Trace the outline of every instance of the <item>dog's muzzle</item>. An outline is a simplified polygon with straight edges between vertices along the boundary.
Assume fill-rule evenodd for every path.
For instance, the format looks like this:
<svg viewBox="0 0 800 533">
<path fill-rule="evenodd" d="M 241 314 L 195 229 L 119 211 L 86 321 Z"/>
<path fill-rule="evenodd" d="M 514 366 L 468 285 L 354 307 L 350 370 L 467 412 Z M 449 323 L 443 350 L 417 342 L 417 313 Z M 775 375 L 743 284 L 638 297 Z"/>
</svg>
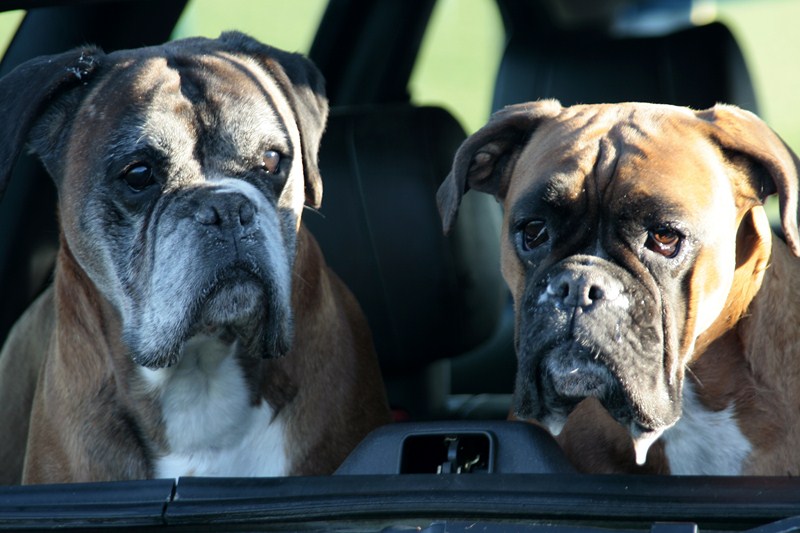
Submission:
<svg viewBox="0 0 800 533">
<path fill-rule="evenodd" d="M 652 436 L 653 432 L 674 422 L 672 413 L 662 414 L 663 407 L 671 408 L 663 382 L 653 376 L 663 376 L 663 338 L 660 312 L 653 296 L 624 269 L 608 261 L 593 256 L 574 256 L 556 265 L 541 277 L 530 282 L 526 290 L 523 307 L 518 319 L 518 350 L 519 364 L 514 407 L 519 417 L 539 419 L 555 434 L 559 433 L 571 411 L 585 398 L 596 397 L 617 421 L 628 427 L 635 441 Z"/>
<path fill-rule="evenodd" d="M 138 306 L 125 320 L 125 339 L 136 363 L 150 367 L 169 366 L 176 363 L 186 340 L 197 334 L 216 335 L 220 338 L 238 340 L 247 353 L 264 357 L 282 355 L 288 351 L 292 334 L 292 319 L 290 305 L 291 266 L 294 247 L 294 229 L 284 223 L 276 207 L 255 187 L 239 180 L 227 179 L 179 191 L 156 206 L 144 250 L 153 250 L 142 257 L 153 257 L 149 269 L 146 264 L 131 270 L 138 282 L 129 284 L 131 293 L 128 299 Z"/>
<path fill-rule="evenodd" d="M 621 331 L 616 327 L 610 332 L 604 330 L 610 325 L 604 319 L 604 314 L 613 314 L 614 310 L 624 311 L 629 305 L 621 283 L 603 271 L 591 265 L 577 263 L 563 269 L 551 276 L 537 302 L 537 307 L 550 314 L 552 333 L 559 333 L 551 350 L 542 358 L 539 375 L 542 396 L 550 401 L 552 412 L 544 415 L 552 429 L 557 433 L 570 411 L 584 398 L 595 397 L 609 407 L 618 410 L 624 408 L 624 398 L 619 382 L 601 357 L 603 351 L 596 346 L 597 338 L 612 334 L 612 343 L 618 340 Z"/>
</svg>

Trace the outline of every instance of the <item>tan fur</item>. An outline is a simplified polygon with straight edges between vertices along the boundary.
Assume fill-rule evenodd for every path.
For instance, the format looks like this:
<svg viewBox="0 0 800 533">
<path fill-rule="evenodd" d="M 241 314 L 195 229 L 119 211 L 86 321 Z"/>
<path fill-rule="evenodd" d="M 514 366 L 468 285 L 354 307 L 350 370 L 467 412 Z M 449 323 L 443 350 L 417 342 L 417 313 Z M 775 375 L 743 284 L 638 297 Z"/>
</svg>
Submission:
<svg viewBox="0 0 800 533">
<path fill-rule="evenodd" d="M 383 383 L 373 350 L 371 333 L 359 305 L 337 276 L 329 270 L 315 239 L 303 228 L 298 235 L 298 252 L 303 258 L 294 274 L 293 300 L 298 328 L 294 348 L 284 358 L 268 361 L 264 372 L 266 380 L 278 367 L 296 388 L 297 394 L 288 406 L 293 415 L 291 441 L 300 452 L 294 466 L 298 472 L 330 473 L 372 428 L 389 422 L 387 401 L 383 392 Z M 348 431 L 326 432 L 322 428 L 348 428 Z"/>
<path fill-rule="evenodd" d="M 55 313 L 52 317 L 50 347 L 39 377 L 31 414 L 23 477 L 23 483 L 59 482 L 146 478 L 149 472 L 148 450 L 144 445 L 144 438 L 153 439 L 159 420 L 153 420 L 153 414 L 159 411 L 153 404 L 139 405 L 127 393 L 132 366 L 122 346 L 114 340 L 119 330 L 116 313 L 97 293 L 95 288 L 77 265 L 62 241 L 54 287 Z M 26 357 L 27 353 L 19 352 L 15 357 Z M 145 415 L 144 419 L 136 420 L 140 413 Z M 163 434 L 156 438 L 163 442 Z"/>
<path fill-rule="evenodd" d="M 800 341 L 798 337 L 800 309 L 800 267 L 797 260 L 782 243 L 776 240 L 772 250 L 771 260 L 759 293 L 750 306 L 748 314 L 738 328 L 746 361 L 755 382 L 753 397 L 749 403 L 750 417 L 744 420 L 746 413 L 742 413 L 743 427 L 759 419 L 772 421 L 778 431 L 758 433 L 758 427 L 752 427 L 752 437 L 757 443 L 758 449 L 752 456 L 746 469 L 747 474 L 800 475 L 800 356 Z"/>
<path fill-rule="evenodd" d="M 555 100 L 513 105 L 496 113 L 490 122 L 464 143 L 455 158 L 453 169 L 438 194 L 446 232 L 451 227 L 462 194 L 468 187 L 495 195 L 506 207 L 501 261 L 503 273 L 514 297 L 517 314 L 527 312 L 519 304 L 526 290 L 526 268 L 517 254 L 508 215 L 534 195 L 555 194 L 569 211 L 572 230 L 549 249 L 545 265 L 585 249 L 602 211 L 614 213 L 615 207 L 639 198 L 662 198 L 671 206 L 680 206 L 680 216 L 707 230 L 688 277 L 688 298 L 677 344 L 663 362 L 669 380 L 689 379 L 700 403 L 711 412 L 733 407 L 735 421 L 753 450 L 742 466 L 742 474 L 800 475 L 800 242 L 797 225 L 798 199 L 798 159 L 772 131 L 754 115 L 727 105 L 701 111 L 647 104 L 596 105 L 561 108 Z M 635 464 L 631 435 L 594 399 L 586 399 L 571 413 L 558 441 L 577 468 L 584 472 L 669 473 L 669 464 L 661 441 L 655 443 L 642 467 Z M 777 192 L 786 242 L 773 236 L 761 202 L 766 194 Z M 625 263 L 631 269 L 639 262 L 635 258 Z"/>
<path fill-rule="evenodd" d="M 716 411 L 735 403 L 740 427 L 755 448 L 742 473 L 750 475 L 800 475 L 800 370 L 798 356 L 800 345 L 796 335 L 800 310 L 800 288 L 797 283 L 785 283 L 786 280 L 800 279 L 800 265 L 782 241 L 772 238 L 769 232 L 751 233 L 751 225 L 740 241 L 740 251 L 750 241 L 749 253 L 740 267 L 726 307 L 726 312 L 709 332 L 701 336 L 689 374 L 701 400 L 708 409 Z M 573 463 L 583 472 L 626 472 L 669 473 L 669 466 L 661 449 L 649 455 L 645 467 L 635 465 L 629 436 L 596 401 L 585 400 L 573 415 L 558 440 Z M 764 217 L 763 211 L 759 209 L 753 216 Z"/>
</svg>

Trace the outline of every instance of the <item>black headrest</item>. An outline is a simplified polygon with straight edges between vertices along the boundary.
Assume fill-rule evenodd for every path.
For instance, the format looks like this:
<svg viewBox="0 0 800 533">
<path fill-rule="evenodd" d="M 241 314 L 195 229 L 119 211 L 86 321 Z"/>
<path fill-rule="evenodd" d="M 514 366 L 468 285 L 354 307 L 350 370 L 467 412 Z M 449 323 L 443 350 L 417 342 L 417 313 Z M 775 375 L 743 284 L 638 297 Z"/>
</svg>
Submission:
<svg viewBox="0 0 800 533">
<path fill-rule="evenodd" d="M 354 293 L 367 315 L 384 372 L 393 376 L 414 373 L 435 359 L 457 356 L 489 338 L 498 323 L 507 293 L 499 269 L 500 206 L 488 195 L 468 195 L 460 212 L 459 224 L 449 237 L 444 237 L 435 199 L 436 190 L 450 169 L 453 155 L 466 135 L 455 119 L 443 109 L 399 104 L 333 110 L 321 145 L 320 162 L 324 191 L 321 213 L 306 212 L 303 219 L 319 242 L 328 263 Z"/>
<path fill-rule="evenodd" d="M 689 106 L 698 109 L 710 107 L 719 102 L 732 103 L 757 112 L 755 95 L 741 51 L 729 30 L 719 22 L 657 37 L 617 38 L 603 34 L 552 33 L 544 37 L 533 32 L 514 31 L 506 49 L 497 77 L 494 104 L 495 109 L 508 104 L 545 98 L 557 98 L 564 105 L 583 103 L 609 103 L 627 101 L 645 101 Z"/>
</svg>

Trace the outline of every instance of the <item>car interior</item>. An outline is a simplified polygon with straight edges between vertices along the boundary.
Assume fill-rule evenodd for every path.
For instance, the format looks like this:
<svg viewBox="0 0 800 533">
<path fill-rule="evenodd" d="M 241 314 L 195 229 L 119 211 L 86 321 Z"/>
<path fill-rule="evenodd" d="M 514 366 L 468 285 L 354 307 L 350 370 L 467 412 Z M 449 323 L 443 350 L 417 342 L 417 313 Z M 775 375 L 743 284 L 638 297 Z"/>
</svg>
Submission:
<svg viewBox="0 0 800 533">
<path fill-rule="evenodd" d="M 324 74 L 332 110 L 319 157 L 324 185 L 323 205 L 318 211 L 306 210 L 303 220 L 320 243 L 329 266 L 349 285 L 368 317 L 396 422 L 368 437 L 333 476 L 310 479 L 215 479 L 191 478 L 56 486 L 0 487 L 0 530 L 23 528 L 143 527 L 199 531 L 313 529 L 467 531 L 470 523 L 484 521 L 484 531 L 627 529 L 688 533 L 700 529 L 773 532 L 800 530 L 800 484 L 791 478 L 651 478 L 644 476 L 587 476 L 574 473 L 551 438 L 535 426 L 507 422 L 515 371 L 513 311 L 510 296 L 499 270 L 500 205 L 488 195 L 466 194 L 454 232 L 443 236 L 434 194 L 450 167 L 456 149 L 469 133 L 449 108 L 411 102 L 408 83 L 437 0 L 329 0 L 308 54 Z M 756 96 L 744 57 L 734 36 L 724 24 L 682 25 L 650 34 L 607 31 L 615 12 L 647 1 L 496 0 L 505 32 L 504 45 L 488 108 L 543 98 L 557 98 L 564 104 L 639 100 L 706 108 L 721 100 L 758 112 Z M 27 10 L 0 63 L 0 76 L 27 59 L 91 42 L 110 50 L 160 43 L 170 39 L 187 0 L 4 0 L 0 10 Z M 49 282 L 57 243 L 54 186 L 37 160 L 24 154 L 17 163 L 0 204 L 0 339 L 4 339 L 17 317 Z M 691 2 L 672 2 L 676 11 Z"/>
</svg>

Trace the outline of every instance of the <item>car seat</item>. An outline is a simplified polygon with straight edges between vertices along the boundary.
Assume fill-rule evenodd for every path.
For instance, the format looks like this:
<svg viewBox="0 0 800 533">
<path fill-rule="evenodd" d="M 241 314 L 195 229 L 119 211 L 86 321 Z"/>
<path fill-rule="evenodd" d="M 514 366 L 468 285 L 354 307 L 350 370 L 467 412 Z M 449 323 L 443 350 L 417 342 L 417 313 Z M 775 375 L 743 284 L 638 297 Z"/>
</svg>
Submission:
<svg viewBox="0 0 800 533">
<path fill-rule="evenodd" d="M 725 25 L 718 23 L 692 27 L 654 36 L 620 37 L 603 31 L 563 32 L 541 32 L 520 26 L 531 20 L 532 3 L 509 0 L 500 0 L 510 35 L 496 79 L 493 109 L 509 104 L 547 98 L 557 98 L 564 105 L 583 103 L 608 103 L 628 101 L 643 101 L 687 106 L 699 109 L 710 107 L 719 102 L 731 103 L 757 113 L 754 89 L 741 51 L 734 37 Z"/>
<path fill-rule="evenodd" d="M 435 364 L 477 350 L 494 350 L 504 342 L 496 339 L 508 307 L 508 293 L 499 271 L 500 206 L 487 195 L 469 195 L 462 206 L 457 226 L 449 237 L 444 237 L 435 199 L 436 190 L 450 169 L 452 157 L 466 135 L 458 123 L 445 109 L 400 103 L 339 108 L 332 110 L 319 157 L 324 189 L 320 213 L 306 212 L 303 219 L 319 242 L 328 263 L 356 295 L 369 321 L 391 401 L 401 418 L 423 419 L 447 416 L 451 373 L 448 363 Z M 508 349 L 499 348 L 500 368 L 507 368 L 504 387 L 509 393 L 513 382 L 513 351 L 510 347 L 510 328 L 505 327 Z M 508 406 L 502 406 L 499 415 L 505 416 Z"/>
</svg>

